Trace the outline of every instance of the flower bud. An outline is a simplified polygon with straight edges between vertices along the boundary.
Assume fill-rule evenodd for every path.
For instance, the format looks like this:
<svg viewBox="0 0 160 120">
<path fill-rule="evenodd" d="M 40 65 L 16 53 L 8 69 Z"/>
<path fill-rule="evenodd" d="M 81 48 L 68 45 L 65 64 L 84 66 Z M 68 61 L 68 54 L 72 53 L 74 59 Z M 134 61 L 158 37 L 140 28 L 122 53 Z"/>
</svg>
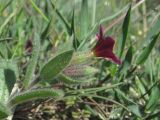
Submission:
<svg viewBox="0 0 160 120">
<path fill-rule="evenodd" d="M 81 64 L 89 62 L 93 57 L 93 53 L 90 51 L 86 51 L 88 52 L 75 52 L 73 55 L 73 59 L 72 57 L 71 64 L 75 65 L 73 64 Z"/>
<path fill-rule="evenodd" d="M 81 65 L 83 64 L 79 65 L 72 65 L 66 68 L 63 72 L 65 75 L 72 77 L 81 77 L 94 75 L 98 70 L 96 68 L 86 65 Z"/>
</svg>

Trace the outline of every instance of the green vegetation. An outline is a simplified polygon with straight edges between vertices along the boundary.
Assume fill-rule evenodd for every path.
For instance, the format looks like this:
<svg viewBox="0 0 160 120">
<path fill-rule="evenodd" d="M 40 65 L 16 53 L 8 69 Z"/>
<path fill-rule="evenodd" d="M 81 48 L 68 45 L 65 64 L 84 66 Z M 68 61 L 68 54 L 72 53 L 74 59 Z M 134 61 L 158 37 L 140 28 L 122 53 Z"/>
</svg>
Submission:
<svg viewBox="0 0 160 120">
<path fill-rule="evenodd" d="M 9 117 L 16 120 L 25 118 L 29 120 L 49 119 L 62 120 L 78 120 L 82 119 L 89 120 L 123 120 L 127 119 L 132 120 L 159 120 L 160 116 L 160 43 L 160 1 L 156 0 L 149 1 L 145 0 L 16 0 L 0 0 L 0 63 L 0 120 Z M 116 58 L 107 54 L 112 53 L 112 45 L 114 45 L 113 53 L 121 60 L 122 64 L 116 65 Z M 98 32 L 101 25 L 103 27 L 104 37 Z M 111 36 L 110 44 L 103 40 L 109 40 L 104 36 Z M 99 33 L 98 40 L 96 40 L 97 33 Z M 96 50 L 98 42 L 100 44 Z M 100 55 L 101 58 L 95 56 Z"/>
</svg>

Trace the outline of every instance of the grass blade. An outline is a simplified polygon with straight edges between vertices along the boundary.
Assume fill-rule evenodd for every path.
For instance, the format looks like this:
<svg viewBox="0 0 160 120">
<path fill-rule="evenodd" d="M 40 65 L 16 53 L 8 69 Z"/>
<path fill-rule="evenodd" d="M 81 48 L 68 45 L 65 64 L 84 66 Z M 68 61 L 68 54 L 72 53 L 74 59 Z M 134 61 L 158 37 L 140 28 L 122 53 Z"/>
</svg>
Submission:
<svg viewBox="0 0 160 120">
<path fill-rule="evenodd" d="M 160 34 L 160 32 L 154 36 L 153 39 L 149 44 L 142 52 L 136 61 L 137 65 L 139 65 L 145 62 L 146 61 L 154 46 L 155 45 L 158 38 Z"/>
<path fill-rule="evenodd" d="M 2 32 L 5 27 L 15 15 L 16 15 L 17 11 L 15 11 L 9 15 L 4 22 L 0 27 L 0 34 L 2 34 Z"/>
<path fill-rule="evenodd" d="M 82 0 L 81 8 L 80 21 L 80 38 L 82 41 L 87 34 L 88 32 L 89 23 L 89 19 L 88 14 L 89 16 L 88 11 L 88 0 Z"/>
<path fill-rule="evenodd" d="M 78 47 L 79 46 L 79 42 L 77 38 L 76 37 L 75 32 L 74 19 L 74 11 L 73 9 L 72 18 L 71 28 L 73 39 L 73 46 L 76 51 Z"/>
<path fill-rule="evenodd" d="M 60 19 L 64 25 L 67 31 L 70 36 L 72 35 L 72 31 L 70 26 L 66 20 L 55 6 L 53 2 L 50 0 L 51 2 L 52 7 L 55 11 L 57 15 Z"/>
<path fill-rule="evenodd" d="M 84 45 L 90 37 L 94 34 L 96 34 L 97 30 L 99 27 L 99 25 L 109 21 L 115 18 L 123 12 L 128 6 L 128 5 L 124 7 L 126 8 L 124 8 L 118 12 L 108 17 L 106 17 L 102 19 L 98 22 L 96 22 L 92 28 L 87 34 L 81 43 L 78 48 L 79 50 L 83 48 Z"/>
<path fill-rule="evenodd" d="M 133 55 L 133 51 L 132 48 L 133 50 L 132 46 L 133 45 L 131 45 L 128 50 L 125 57 L 124 61 L 122 65 L 119 69 L 119 72 L 118 73 L 122 75 L 127 73 L 127 70 L 130 68 L 132 60 Z"/>
<path fill-rule="evenodd" d="M 129 105 L 128 108 L 130 111 L 138 117 L 141 118 L 142 116 L 138 105 Z"/>
<path fill-rule="evenodd" d="M 151 39 L 151 37 L 153 37 L 155 33 L 158 33 L 156 32 L 160 31 L 160 15 L 157 20 L 154 24 L 153 27 L 152 26 L 148 33 L 147 38 L 147 39 Z"/>
<path fill-rule="evenodd" d="M 154 111 L 156 107 L 156 106 L 158 103 L 160 96 L 160 91 L 158 87 L 159 86 L 155 86 L 152 90 L 149 100 L 146 106 L 146 110 Z"/>
<path fill-rule="evenodd" d="M 38 7 L 33 1 L 34 0 L 30 0 L 31 3 L 33 7 L 44 19 L 48 22 L 49 22 L 49 20 L 45 15 Z"/>
<path fill-rule="evenodd" d="M 41 41 L 42 43 L 47 36 L 48 36 L 48 32 L 50 27 L 51 21 L 49 21 L 49 22 L 44 30 L 41 35 Z"/>
<path fill-rule="evenodd" d="M 122 28 L 123 34 L 123 39 L 121 40 L 119 46 L 120 44 L 120 53 L 119 54 L 121 57 L 126 43 L 128 31 L 130 18 L 131 8 L 131 4 L 130 7 L 128 10 L 124 20 Z"/>
</svg>

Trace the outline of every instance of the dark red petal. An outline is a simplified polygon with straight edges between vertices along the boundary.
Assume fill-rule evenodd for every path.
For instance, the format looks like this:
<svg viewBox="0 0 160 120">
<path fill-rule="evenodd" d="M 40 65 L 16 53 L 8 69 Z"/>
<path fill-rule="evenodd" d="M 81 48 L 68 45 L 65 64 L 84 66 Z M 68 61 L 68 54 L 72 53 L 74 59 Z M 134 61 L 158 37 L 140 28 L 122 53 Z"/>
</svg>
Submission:
<svg viewBox="0 0 160 120">
<path fill-rule="evenodd" d="M 104 29 L 100 24 L 99 34 L 102 38 L 103 37 Z"/>
<path fill-rule="evenodd" d="M 98 40 L 102 40 L 103 38 L 103 34 L 104 30 L 102 26 L 100 26 L 99 31 L 99 32 L 96 36 Z"/>
<path fill-rule="evenodd" d="M 98 57 L 102 57 L 110 60 L 120 65 L 121 64 L 121 60 L 115 56 L 115 55 L 110 49 L 106 49 L 102 51 L 94 51 L 95 56 Z"/>
<path fill-rule="evenodd" d="M 93 48 L 97 51 L 101 51 L 106 49 L 110 49 L 112 51 L 115 43 L 113 39 L 111 37 L 107 37 L 103 39 L 98 41 L 95 47 Z"/>
<path fill-rule="evenodd" d="M 120 65 L 121 64 L 122 64 L 121 60 L 117 57 L 116 57 L 114 53 L 112 53 L 111 60 L 116 63 Z"/>
<path fill-rule="evenodd" d="M 109 36 L 107 38 L 106 36 L 104 42 L 106 42 L 105 46 L 106 44 L 106 48 L 107 47 L 111 49 L 112 51 L 115 43 L 115 42 L 113 38 Z"/>
</svg>

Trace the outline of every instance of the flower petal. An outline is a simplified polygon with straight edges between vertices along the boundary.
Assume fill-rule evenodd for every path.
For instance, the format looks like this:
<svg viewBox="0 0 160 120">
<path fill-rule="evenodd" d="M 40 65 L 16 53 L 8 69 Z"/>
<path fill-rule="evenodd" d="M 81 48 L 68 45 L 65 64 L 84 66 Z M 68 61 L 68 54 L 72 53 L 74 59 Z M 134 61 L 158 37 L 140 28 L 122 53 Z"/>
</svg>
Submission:
<svg viewBox="0 0 160 120">
<path fill-rule="evenodd" d="M 104 42 L 107 42 L 105 44 L 108 49 L 109 47 L 112 51 L 115 43 L 115 42 L 113 38 L 108 36 L 107 38 L 106 36 Z"/>
<path fill-rule="evenodd" d="M 99 40 L 94 48 L 96 51 L 100 51 L 106 49 L 110 49 L 112 52 L 115 42 L 111 37 L 107 37 L 102 40 Z"/>
<path fill-rule="evenodd" d="M 110 59 L 114 62 L 120 65 L 121 64 L 122 64 L 121 60 L 117 57 L 116 57 L 114 53 L 112 53 Z"/>
<path fill-rule="evenodd" d="M 104 29 L 100 24 L 100 27 L 99 32 L 96 36 L 98 40 L 102 40 L 103 38 Z"/>
<path fill-rule="evenodd" d="M 115 63 L 120 65 L 122 63 L 120 59 L 117 57 L 116 56 L 111 50 L 107 49 L 106 49 L 102 51 L 94 51 L 95 56 L 98 57 L 102 57 L 106 59 L 108 59 L 114 62 L 115 62 Z"/>
</svg>

